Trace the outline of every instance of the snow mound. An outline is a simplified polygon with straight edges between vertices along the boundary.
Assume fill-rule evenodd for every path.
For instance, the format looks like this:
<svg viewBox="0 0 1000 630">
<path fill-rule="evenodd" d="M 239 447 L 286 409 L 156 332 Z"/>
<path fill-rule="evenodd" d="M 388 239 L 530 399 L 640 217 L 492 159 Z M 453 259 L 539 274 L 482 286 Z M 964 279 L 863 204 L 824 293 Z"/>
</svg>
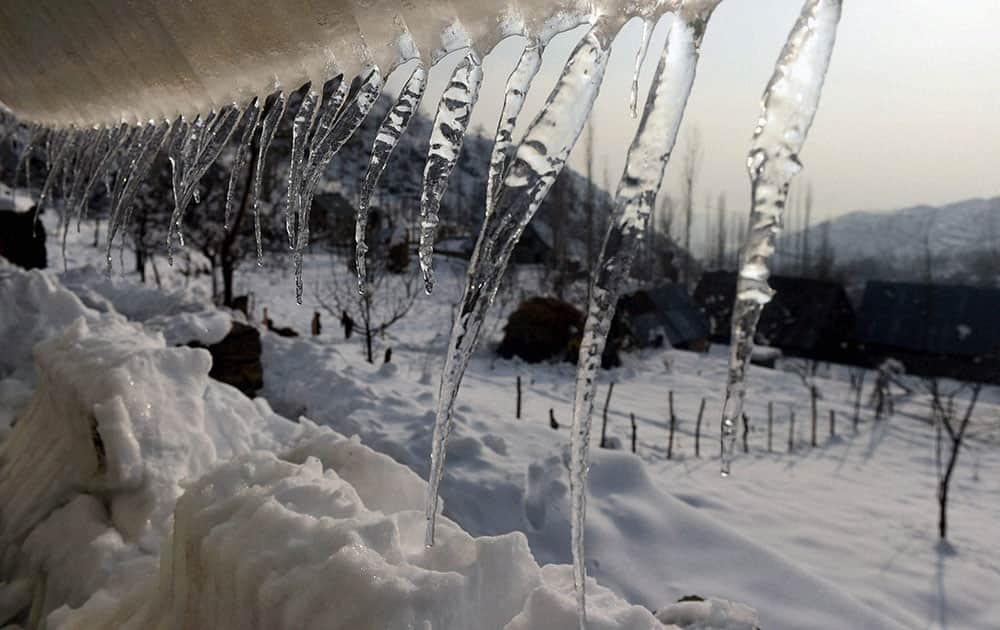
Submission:
<svg viewBox="0 0 1000 630">
<path fill-rule="evenodd" d="M 522 533 L 475 538 L 443 517 L 436 547 L 423 546 L 425 482 L 407 467 L 351 439 L 302 419 L 298 424 L 274 414 L 265 401 L 251 401 L 236 390 L 208 379 L 210 356 L 202 349 L 166 347 L 163 335 L 112 312 L 98 312 L 86 306 L 49 274 L 9 270 L 3 279 L 0 318 L 4 330 L 21 331 L 16 344 L 33 347 L 36 389 L 12 377 L 0 382 L 16 399 L 30 398 L 0 446 L 0 624 L 34 629 L 159 628 L 267 629 L 338 628 L 427 628 L 472 630 L 542 628 L 574 630 L 578 627 L 568 567 L 539 567 Z M 592 582 L 591 628 L 651 630 L 665 627 L 650 613 Z"/>
<path fill-rule="evenodd" d="M 44 273 L 11 271 L 0 282 L 0 332 L 13 343 L 2 359 L 18 375 L 28 370 L 17 362 L 39 338 L 45 338 L 63 322 L 76 316 L 65 330 L 38 343 L 33 349 L 37 387 L 32 395 L 26 380 L 9 377 L 0 382 L 0 392 L 16 394 L 17 408 L 2 400 L 3 416 L 13 416 L 14 425 L 0 445 L 0 623 L 14 619 L 26 620 L 32 628 L 49 612 L 63 605 L 80 606 L 99 588 L 120 588 L 155 570 L 157 551 L 169 528 L 170 517 L 184 480 L 198 477 L 220 461 L 258 448 L 273 449 L 293 443 L 305 429 L 272 413 L 265 403 L 251 401 L 234 389 L 209 380 L 210 356 L 205 350 L 165 347 L 163 337 L 116 315 L 92 311 Z"/>
<path fill-rule="evenodd" d="M 56 334 L 76 319 L 95 315 L 72 293 L 65 288 L 50 275 L 38 270 L 24 271 L 0 258 L 0 337 L 3 341 L 3 350 L 0 354 L 0 377 L 14 377 L 32 382 L 32 349 L 36 343 Z"/>
<path fill-rule="evenodd" d="M 232 316 L 215 308 L 208 297 L 188 288 L 165 291 L 149 286 L 110 279 L 91 265 L 63 272 L 59 277 L 64 286 L 78 296 L 82 303 L 98 311 L 119 313 L 130 320 L 143 323 L 147 329 L 162 332 L 168 345 L 180 345 L 195 341 L 205 345 L 211 345 L 221 341 L 230 330 Z"/>
<path fill-rule="evenodd" d="M 118 601 L 98 596 L 76 611 L 61 610 L 49 619 L 64 630 L 136 628 L 290 629 L 313 628 L 356 630 L 430 628 L 473 630 L 578 629 L 570 567 L 536 565 L 523 534 L 473 538 L 449 520 L 442 519 L 437 546 L 427 549 L 423 543 L 425 520 L 417 506 L 426 484 L 405 467 L 351 439 L 330 432 L 292 451 L 288 459 L 304 459 L 299 464 L 266 452 L 239 456 L 193 483 L 177 503 L 173 531 L 163 553 L 159 572 Z M 664 626 L 645 608 L 631 605 L 592 581 L 589 626 L 591 630 L 679 628 L 752 629 L 740 621 L 731 624 L 721 606 L 709 602 L 701 609 L 687 607 L 683 626 Z"/>
</svg>

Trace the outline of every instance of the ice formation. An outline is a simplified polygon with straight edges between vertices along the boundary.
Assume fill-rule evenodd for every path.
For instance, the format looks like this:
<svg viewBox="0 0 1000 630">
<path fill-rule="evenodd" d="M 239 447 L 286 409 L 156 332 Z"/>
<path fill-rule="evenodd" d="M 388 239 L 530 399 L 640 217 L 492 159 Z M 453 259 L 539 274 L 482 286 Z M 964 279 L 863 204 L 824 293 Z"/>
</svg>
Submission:
<svg viewBox="0 0 1000 630">
<path fill-rule="evenodd" d="M 368 248 L 367 241 L 367 230 L 370 202 L 376 185 L 388 162 L 390 156 L 400 138 L 405 132 L 422 99 L 426 84 L 427 73 L 422 63 L 418 62 L 413 71 L 401 90 L 401 94 L 384 119 L 376 135 L 369 164 L 362 182 L 357 211 L 355 235 L 356 253 L 359 292 L 363 295 L 366 289 L 367 277 L 366 265 Z"/>
<path fill-rule="evenodd" d="M 484 318 L 517 243 L 572 151 L 599 93 L 613 38 L 631 17 L 642 19 L 643 35 L 633 81 L 632 110 L 638 110 L 638 75 L 652 26 L 664 13 L 674 13 L 671 31 L 618 190 L 615 214 L 595 273 L 580 364 L 572 436 L 574 582 L 581 624 L 585 624 L 583 522 L 590 418 L 597 363 L 636 242 L 643 235 L 692 84 L 700 39 L 707 19 L 719 0 L 532 0 L 511 6 L 503 0 L 468 3 L 340 0 L 317 4 L 305 0 L 217 1 L 193 14 L 180 4 L 120 1 L 97 13 L 87 4 L 63 2 L 63 11 L 40 12 L 27 0 L 14 0 L 0 7 L 0 104 L 34 126 L 16 173 L 31 166 L 27 156 L 44 152 L 50 165 L 37 206 L 62 193 L 61 225 L 64 236 L 72 214 L 80 218 L 95 182 L 108 181 L 111 201 L 106 258 L 110 273 L 112 244 L 129 222 L 133 201 L 156 156 L 165 148 L 173 167 L 174 205 L 167 252 L 175 230 L 183 245 L 182 225 L 188 205 L 197 201 L 198 181 L 240 128 L 225 205 L 225 224 L 231 219 L 238 175 L 252 161 L 247 202 L 253 211 L 259 262 L 261 258 L 259 200 L 264 160 L 293 91 L 302 95 L 294 116 L 284 223 L 295 266 L 297 300 L 302 296 L 302 258 L 308 243 L 311 200 L 331 158 L 358 128 L 381 93 L 383 76 L 408 60 L 418 64 L 379 131 L 362 185 L 356 229 L 359 290 L 365 288 L 367 210 L 373 190 L 392 150 L 422 99 L 427 69 L 451 51 L 465 53 L 438 106 L 426 167 L 420 219 L 420 266 L 428 293 L 433 285 L 433 247 L 439 201 L 457 159 L 482 78 L 479 60 L 501 39 L 514 35 L 526 37 L 525 49 L 510 77 L 490 159 L 483 225 L 468 270 L 468 279 L 448 345 L 437 403 L 425 513 L 425 544 L 434 545 L 438 498 L 455 400 L 469 359 L 478 344 Z M 768 86 L 748 163 L 753 195 L 750 231 L 742 250 L 723 428 L 723 471 L 728 472 L 744 395 L 743 378 L 759 311 L 770 297 L 767 266 L 789 182 L 801 166 L 797 159 L 817 107 L 841 9 L 841 0 L 807 0 Z M 516 146 L 512 134 L 545 45 L 556 33 L 589 24 L 544 106 Z M 276 478 L 260 482 L 272 493 L 284 482 Z M 82 31 L 109 34 L 81 42 Z M 289 469 L 285 478 L 313 474 Z M 38 62 L 56 58 L 39 72 Z"/>
<path fill-rule="evenodd" d="M 497 291 L 513 250 L 525 228 L 563 167 L 582 130 L 599 91 L 610 50 L 609 23 L 601 22 L 591 28 L 576 47 L 542 110 L 532 123 L 518 147 L 504 178 L 492 213 L 485 219 L 469 265 L 466 287 L 451 334 L 440 384 L 432 447 L 427 514 L 427 545 L 433 545 L 438 489 L 443 475 L 447 444 L 452 427 L 453 408 L 464 372 L 477 345 L 486 312 Z"/>
<path fill-rule="evenodd" d="M 570 485 L 571 489 L 571 531 L 575 582 L 582 622 L 585 621 L 585 589 L 584 526 L 591 423 L 597 375 L 618 298 L 630 271 L 637 245 L 644 236 L 676 138 L 694 79 L 701 41 L 714 5 L 710 3 L 697 13 L 682 13 L 673 20 L 640 123 L 628 155 L 624 172 L 619 183 L 614 210 L 592 281 L 586 322 L 580 348 L 571 435 Z"/>
<path fill-rule="evenodd" d="M 440 100 L 433 125 L 424 172 L 423 186 L 420 205 L 420 219 L 419 261 L 426 293 L 431 294 L 434 285 L 433 268 L 434 242 L 439 221 L 438 213 L 441 200 L 447 186 L 449 177 L 459 157 L 462 145 L 478 95 L 483 76 L 481 64 L 475 53 L 470 51 L 456 67 Z"/>
<path fill-rule="evenodd" d="M 807 0 L 800 16 L 790 34 L 762 98 L 762 113 L 755 130 L 747 164 L 751 182 L 752 204 L 747 235 L 740 252 L 736 300 L 733 310 L 730 354 L 727 387 L 722 422 L 722 473 L 728 476 L 736 446 L 737 428 L 742 416 L 745 393 L 745 374 L 753 349 L 753 339 L 761 311 L 773 294 L 767 283 L 769 273 L 768 262 L 774 250 L 774 241 L 782 226 L 782 216 L 790 182 L 801 169 L 799 156 L 818 108 L 822 88 L 831 57 L 843 0 Z"/>
</svg>

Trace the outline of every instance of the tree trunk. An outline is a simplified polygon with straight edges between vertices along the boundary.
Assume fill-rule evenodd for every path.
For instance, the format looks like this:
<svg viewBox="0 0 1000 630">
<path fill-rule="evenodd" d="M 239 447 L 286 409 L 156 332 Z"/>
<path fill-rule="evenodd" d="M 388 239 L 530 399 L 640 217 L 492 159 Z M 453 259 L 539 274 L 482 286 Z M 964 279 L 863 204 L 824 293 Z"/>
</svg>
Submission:
<svg viewBox="0 0 1000 630">
<path fill-rule="evenodd" d="M 231 307 L 233 302 L 233 279 L 235 268 L 234 262 L 227 252 L 221 258 L 221 269 L 223 284 L 223 304 L 228 307 Z"/>
</svg>

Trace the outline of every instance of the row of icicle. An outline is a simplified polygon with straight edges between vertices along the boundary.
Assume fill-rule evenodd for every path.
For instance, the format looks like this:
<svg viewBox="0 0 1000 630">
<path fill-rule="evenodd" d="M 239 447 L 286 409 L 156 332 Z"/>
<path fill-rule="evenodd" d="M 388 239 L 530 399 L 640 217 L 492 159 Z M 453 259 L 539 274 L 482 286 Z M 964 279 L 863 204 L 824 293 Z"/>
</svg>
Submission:
<svg viewBox="0 0 1000 630">
<path fill-rule="evenodd" d="M 507 82 L 505 98 L 489 162 L 484 222 L 468 268 L 468 279 L 446 353 L 436 412 L 426 513 L 428 545 L 433 545 L 436 511 L 454 405 L 465 370 L 479 340 L 485 318 L 518 240 L 566 163 L 598 97 L 614 36 L 622 22 L 599 16 L 578 43 L 544 105 L 516 146 L 512 137 L 529 88 L 540 67 L 543 49 L 529 40 Z M 174 237 L 183 245 L 183 224 L 190 202 L 198 202 L 198 182 L 240 128 L 225 204 L 225 230 L 230 228 L 239 176 L 249 162 L 253 172 L 247 197 L 253 216 L 259 265 L 261 260 L 259 201 L 264 164 L 276 130 L 286 112 L 287 95 L 279 91 L 262 102 L 257 98 L 243 108 L 234 105 L 190 121 L 80 130 L 33 127 L 14 174 L 30 169 L 30 155 L 43 148 L 50 167 L 36 206 L 41 211 L 58 186 L 64 197 L 60 219 L 64 245 L 71 215 L 82 220 L 95 185 L 102 180 L 109 193 L 110 211 L 106 256 L 110 273 L 114 238 L 129 221 L 132 203 L 158 152 L 165 147 L 171 164 L 174 205 L 167 237 L 168 257 L 172 260 Z M 574 576 L 582 629 L 586 625 L 584 541 L 585 505 L 592 409 L 598 370 L 616 304 L 629 273 L 638 242 L 644 237 L 695 77 L 701 42 L 711 14 L 721 0 L 701 1 L 683 5 L 672 21 L 616 194 L 613 212 L 593 276 L 578 366 L 571 437 L 571 529 Z M 729 473 L 734 446 L 736 421 L 742 414 L 745 372 L 760 311 L 770 297 L 767 268 L 789 184 L 800 168 L 798 157 L 815 114 L 840 15 L 841 0 L 806 0 L 766 89 L 748 163 L 752 192 L 750 228 L 741 253 L 726 401 L 723 416 L 723 474 Z M 291 123 L 292 141 L 285 205 L 285 229 L 295 268 L 296 299 L 301 303 L 303 256 L 309 240 L 309 214 L 315 192 L 330 160 L 359 127 L 381 94 L 383 80 L 378 68 L 372 68 L 352 91 L 342 76 L 306 90 Z M 459 155 L 483 77 L 480 60 L 471 50 L 455 68 L 439 103 L 432 129 L 421 198 L 419 260 L 426 291 L 434 289 L 433 250 L 441 199 Z M 377 132 L 368 168 L 361 182 L 356 223 L 358 289 L 363 294 L 367 286 L 365 237 L 372 194 L 395 146 L 421 105 L 428 72 L 419 60 Z M 653 25 L 645 20 L 630 104 L 634 117 L 638 109 L 638 75 Z"/>
</svg>

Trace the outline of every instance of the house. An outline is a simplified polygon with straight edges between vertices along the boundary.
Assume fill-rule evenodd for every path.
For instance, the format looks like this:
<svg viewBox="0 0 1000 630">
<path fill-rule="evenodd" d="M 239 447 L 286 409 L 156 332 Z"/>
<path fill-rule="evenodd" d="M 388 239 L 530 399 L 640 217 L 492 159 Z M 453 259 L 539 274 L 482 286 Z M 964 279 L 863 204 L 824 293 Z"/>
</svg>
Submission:
<svg viewBox="0 0 1000 630">
<path fill-rule="evenodd" d="M 994 383 L 1000 383 L 1000 329 L 995 321 L 1000 310 L 1000 289 L 893 282 L 869 282 L 866 286 L 856 328 L 856 340 L 872 358 L 872 365 L 890 357 L 902 362 L 908 373 Z"/>
<path fill-rule="evenodd" d="M 621 297 L 616 310 L 616 324 L 611 328 L 622 335 L 623 346 L 646 347 L 660 347 L 666 342 L 672 347 L 702 351 L 707 349 L 711 331 L 707 317 L 695 303 L 684 287 L 678 284 L 666 284 L 652 288 L 638 291 Z"/>
<path fill-rule="evenodd" d="M 789 276 L 772 276 L 768 283 L 777 292 L 763 309 L 755 338 L 756 343 L 777 348 L 787 355 L 834 362 L 853 363 L 859 360 L 853 343 L 855 324 L 855 312 L 842 285 L 836 282 Z M 736 290 L 736 273 L 725 271 L 704 272 L 695 290 L 694 299 L 704 310 L 710 321 L 712 340 L 729 344 L 732 311 Z"/>
<path fill-rule="evenodd" d="M 317 194 L 313 197 L 310 215 L 310 231 L 313 236 L 323 238 L 333 247 L 353 248 L 355 237 L 356 207 L 343 195 L 338 192 L 326 192 Z M 378 214 L 375 210 L 369 216 L 369 226 L 378 225 Z"/>
</svg>

